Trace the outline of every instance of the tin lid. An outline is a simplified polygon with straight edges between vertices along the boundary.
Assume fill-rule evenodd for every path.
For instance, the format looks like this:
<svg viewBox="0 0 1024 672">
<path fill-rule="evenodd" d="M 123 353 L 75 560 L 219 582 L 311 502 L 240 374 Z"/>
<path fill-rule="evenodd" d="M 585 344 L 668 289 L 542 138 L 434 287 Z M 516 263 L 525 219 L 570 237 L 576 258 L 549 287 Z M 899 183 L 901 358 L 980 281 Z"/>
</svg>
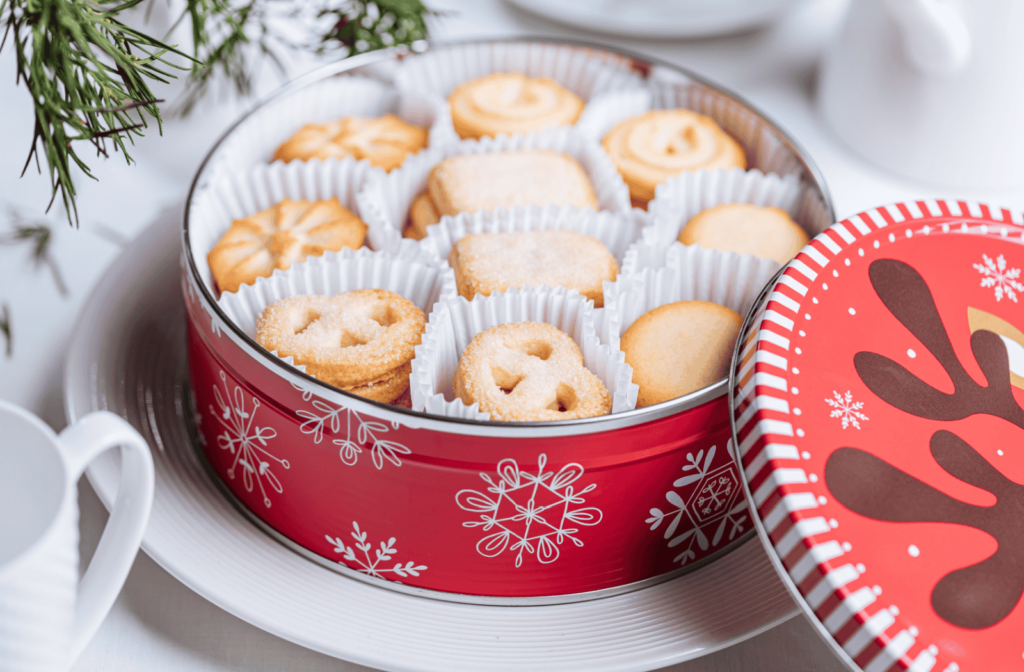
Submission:
<svg viewBox="0 0 1024 672">
<path fill-rule="evenodd" d="M 1024 219 L 1020 213 L 966 202 L 921 201 L 877 208 L 842 221 L 818 236 L 783 270 L 748 316 L 738 345 L 730 387 L 735 445 L 757 529 L 785 584 L 849 668 L 866 672 L 1024 669 L 1024 437 Z"/>
</svg>

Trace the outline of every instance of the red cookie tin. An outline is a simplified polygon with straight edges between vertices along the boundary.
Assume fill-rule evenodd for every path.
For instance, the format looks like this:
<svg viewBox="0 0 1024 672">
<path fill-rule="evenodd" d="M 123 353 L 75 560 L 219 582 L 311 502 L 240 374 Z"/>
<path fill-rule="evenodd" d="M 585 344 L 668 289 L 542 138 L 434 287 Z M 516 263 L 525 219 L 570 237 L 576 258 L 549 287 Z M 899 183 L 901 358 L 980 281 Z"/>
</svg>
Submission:
<svg viewBox="0 0 1024 672">
<path fill-rule="evenodd" d="M 851 669 L 869 672 L 897 671 L 1013 670 L 1024 666 L 1024 460 L 1019 444 L 1024 435 L 1024 287 L 1024 217 L 1021 212 L 960 201 L 918 201 L 877 208 L 841 221 L 813 240 L 764 292 L 741 331 L 729 393 L 734 409 L 734 436 L 748 499 L 755 505 L 757 530 L 785 582 L 820 632 Z"/>
<path fill-rule="evenodd" d="M 534 604 L 589 599 L 633 589 L 697 568 L 750 537 L 751 522 L 733 457 L 726 380 L 676 400 L 643 409 L 590 419 L 547 423 L 474 422 L 440 418 L 370 401 L 323 384 L 262 349 L 226 317 L 217 304 L 207 278 L 200 277 L 195 259 L 187 208 L 183 232 L 183 288 L 188 317 L 188 352 L 195 442 L 227 493 L 253 521 L 298 552 L 341 573 L 390 588 L 446 599 L 481 603 Z M 745 142 L 752 168 L 787 164 L 802 180 L 805 207 L 798 219 L 810 232 L 823 231 L 833 220 L 827 192 L 816 168 L 781 130 L 735 96 L 677 67 L 614 53 L 629 60 L 637 74 L 645 78 L 656 66 L 677 73 L 695 106 Z M 351 58 L 282 89 L 274 98 L 286 96 L 319 79 L 364 70 L 378 76 L 397 55 L 392 51 Z M 215 146 L 194 181 L 190 203 L 216 150 Z M 611 56 L 601 47 L 568 45 Z M 529 40 L 539 50 L 554 44 Z"/>
</svg>

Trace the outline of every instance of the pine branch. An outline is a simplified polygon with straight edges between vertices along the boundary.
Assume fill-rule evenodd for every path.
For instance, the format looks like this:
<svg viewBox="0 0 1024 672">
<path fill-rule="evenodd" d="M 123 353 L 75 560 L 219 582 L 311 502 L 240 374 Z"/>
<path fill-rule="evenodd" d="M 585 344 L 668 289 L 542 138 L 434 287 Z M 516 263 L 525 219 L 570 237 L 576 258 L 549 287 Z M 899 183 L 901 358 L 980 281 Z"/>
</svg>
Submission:
<svg viewBox="0 0 1024 672">
<path fill-rule="evenodd" d="M 43 153 L 47 164 L 53 194 L 50 205 L 60 195 L 70 223 L 77 225 L 76 191 L 71 168 L 76 165 L 86 176 L 95 179 L 86 162 L 79 156 L 76 147 L 81 140 L 91 144 L 99 156 L 108 156 L 108 143 L 131 163 L 126 144 L 148 127 L 147 116 L 154 118 L 162 133 L 159 103 L 149 88 L 147 81 L 166 82 L 174 76 L 170 69 L 183 69 L 167 59 L 171 53 L 191 57 L 120 22 L 116 16 L 144 0 L 122 0 L 119 4 L 102 0 L 0 0 L 0 18 L 5 26 L 1 50 L 10 38 L 16 53 L 16 82 L 25 84 L 33 102 L 35 121 L 28 155 L 22 174 Z"/>
<path fill-rule="evenodd" d="M 322 53 L 333 49 L 347 49 L 349 54 L 362 53 L 399 45 L 412 46 L 428 37 L 427 17 L 442 14 L 427 7 L 421 0 L 377 0 L 373 2 L 352 1 L 344 3 L 341 7 L 325 8 L 319 11 L 318 18 L 330 17 L 332 21 L 329 29 L 321 38 L 318 51 Z"/>
<path fill-rule="evenodd" d="M 41 221 L 31 222 L 26 219 L 14 208 L 10 208 L 9 213 L 13 225 L 10 234 L 0 237 L 0 245 L 15 245 L 27 242 L 31 247 L 31 256 L 37 269 L 42 266 L 48 267 L 60 294 L 65 298 L 70 294 L 58 265 L 51 255 L 52 231 L 46 223 Z"/>
<path fill-rule="evenodd" d="M 9 308 L 7 304 L 2 304 L 0 315 L 0 334 L 3 334 L 5 338 L 5 349 L 6 357 L 9 358 L 13 355 L 13 342 L 11 328 Z"/>
</svg>

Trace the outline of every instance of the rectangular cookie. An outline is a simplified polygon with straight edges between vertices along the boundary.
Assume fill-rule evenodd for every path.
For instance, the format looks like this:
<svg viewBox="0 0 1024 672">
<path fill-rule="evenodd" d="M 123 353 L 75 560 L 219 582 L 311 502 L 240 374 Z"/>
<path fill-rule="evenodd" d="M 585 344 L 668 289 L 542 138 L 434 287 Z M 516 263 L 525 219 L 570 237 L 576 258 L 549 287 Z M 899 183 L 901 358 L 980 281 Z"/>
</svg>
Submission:
<svg viewBox="0 0 1024 672">
<path fill-rule="evenodd" d="M 588 177 L 576 160 L 566 154 L 545 150 L 529 150 L 465 155 L 449 157 L 433 168 L 428 181 L 428 191 L 438 214 L 447 215 L 506 207 L 555 204 L 598 209 L 597 199 Z"/>
<path fill-rule="evenodd" d="M 470 301 L 477 293 L 485 296 L 514 287 L 535 286 L 564 287 L 577 290 L 600 307 L 604 305 L 603 280 L 614 281 L 618 273 L 617 262 L 602 242 L 593 237 L 565 230 L 470 234 L 456 241 L 449 256 L 449 264 L 453 268 L 459 293 Z"/>
</svg>

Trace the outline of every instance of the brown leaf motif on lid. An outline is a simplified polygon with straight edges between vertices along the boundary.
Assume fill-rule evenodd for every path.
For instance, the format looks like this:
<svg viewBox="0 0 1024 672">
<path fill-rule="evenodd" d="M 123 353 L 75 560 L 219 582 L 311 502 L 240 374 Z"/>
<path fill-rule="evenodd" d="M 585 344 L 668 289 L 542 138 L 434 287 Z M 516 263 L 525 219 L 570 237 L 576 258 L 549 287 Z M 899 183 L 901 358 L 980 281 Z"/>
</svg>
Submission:
<svg viewBox="0 0 1024 672">
<path fill-rule="evenodd" d="M 1024 486 L 1008 479 L 963 439 L 944 429 L 932 434 L 929 450 L 940 467 L 955 478 L 995 495 L 994 506 L 978 506 L 955 499 L 865 450 L 841 447 L 827 459 L 825 480 L 835 499 L 851 510 L 866 517 L 889 522 L 935 522 L 965 525 L 988 533 L 999 543 L 996 553 L 979 563 L 947 573 L 932 590 L 931 601 L 936 613 L 951 624 L 975 630 L 996 624 L 1012 612 L 1024 592 Z M 872 262 L 868 273 L 875 292 L 894 317 L 922 343 L 946 371 L 955 388 L 951 394 L 936 389 L 893 360 L 873 352 L 858 352 L 853 363 L 863 383 L 884 402 L 912 415 L 938 421 L 952 421 L 978 414 L 997 416 L 1024 430 L 1024 412 L 1013 397 L 1008 352 L 1000 336 L 985 329 L 971 330 L 971 351 L 988 384 L 980 385 L 967 373 L 954 351 L 927 284 L 915 269 L 900 261 L 885 259 Z"/>
</svg>

